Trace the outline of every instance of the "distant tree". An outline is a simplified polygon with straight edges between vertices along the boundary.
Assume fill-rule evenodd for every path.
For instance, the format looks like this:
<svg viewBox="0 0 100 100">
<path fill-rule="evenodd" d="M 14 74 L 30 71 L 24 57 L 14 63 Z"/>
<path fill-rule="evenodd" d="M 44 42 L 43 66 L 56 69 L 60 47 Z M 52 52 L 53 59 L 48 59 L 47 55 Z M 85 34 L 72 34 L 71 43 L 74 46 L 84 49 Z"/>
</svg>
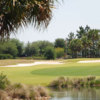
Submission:
<svg viewBox="0 0 100 100">
<path fill-rule="evenodd" d="M 78 31 L 77 29 L 77 33 L 76 35 L 80 40 L 83 36 L 87 36 L 88 32 L 90 31 L 90 27 L 87 25 L 85 28 L 81 26 L 80 26 Z"/>
<path fill-rule="evenodd" d="M 53 48 L 54 47 L 53 43 L 52 43 L 48 41 L 41 41 L 37 42 L 39 43 L 39 48 L 40 52 L 39 50 L 40 55 L 44 55 L 46 47 L 47 48 L 48 47 L 52 47 Z"/>
<path fill-rule="evenodd" d="M 83 47 L 82 54 L 83 57 L 87 57 L 88 51 L 88 50 L 91 46 L 92 45 L 92 41 L 88 39 L 88 37 L 87 36 L 83 36 L 81 39 Z"/>
<path fill-rule="evenodd" d="M 5 42 L 3 45 L 4 49 L 2 53 L 5 54 L 9 54 L 13 56 L 14 57 L 16 57 L 18 52 L 17 48 L 15 44 L 11 42 Z"/>
<path fill-rule="evenodd" d="M 100 40 L 99 40 L 97 45 L 98 51 L 98 57 L 100 57 Z"/>
<path fill-rule="evenodd" d="M 99 39 L 99 30 L 95 29 L 91 29 L 88 34 L 88 39 L 90 39 L 91 40 L 93 45 L 91 49 L 91 53 L 92 57 L 95 57 L 96 53 L 96 50 L 97 42 Z"/>
<path fill-rule="evenodd" d="M 28 42 L 26 46 L 25 47 L 24 55 L 27 56 L 32 56 L 31 51 L 31 43 Z"/>
<path fill-rule="evenodd" d="M 72 32 L 71 31 L 68 35 L 68 37 L 66 39 L 66 52 L 69 56 L 71 53 L 71 51 L 69 47 L 71 41 L 76 38 L 75 34 Z"/>
<path fill-rule="evenodd" d="M 70 43 L 69 48 L 71 49 L 72 53 L 72 57 L 76 57 L 75 58 L 77 57 L 77 53 L 81 51 L 83 46 L 82 45 L 82 41 L 79 39 L 73 39 Z"/>
<path fill-rule="evenodd" d="M 30 56 L 44 56 L 45 52 L 45 49 L 48 47 L 52 47 L 53 48 L 54 47 L 52 43 L 48 41 L 35 41 L 37 42 L 29 43 L 27 44 L 25 48 L 25 54 L 23 55 Z"/>
<path fill-rule="evenodd" d="M 64 57 L 65 52 L 64 54 L 64 48 L 58 48 L 60 47 L 56 48 L 55 49 L 56 57 L 59 58 Z"/>
<path fill-rule="evenodd" d="M 22 42 L 17 39 L 12 39 L 10 40 L 13 44 L 14 42 L 17 47 L 18 52 L 17 56 L 18 54 L 18 57 L 21 57 L 23 54 L 23 48 L 24 50 L 23 42 Z"/>
<path fill-rule="evenodd" d="M 43 55 L 47 58 L 45 59 L 55 59 L 56 57 L 56 56 L 54 48 L 50 47 L 47 47 L 45 50 L 45 55 Z"/>
<path fill-rule="evenodd" d="M 39 50 L 40 50 L 38 45 L 36 43 L 32 43 L 30 46 L 30 50 L 31 54 L 30 52 L 31 56 L 41 56 L 39 54 Z"/>
<path fill-rule="evenodd" d="M 31 47 L 35 46 L 38 50 L 38 55 L 43 56 L 45 52 L 45 49 L 49 46 L 50 47 L 54 47 L 53 43 L 52 43 L 48 41 L 35 41 L 37 42 L 33 42 L 31 46 Z"/>
<path fill-rule="evenodd" d="M 57 47 L 64 48 L 65 48 L 65 40 L 61 38 L 57 38 L 59 39 L 56 39 L 54 44 L 57 49 Z"/>
<path fill-rule="evenodd" d="M 67 44 L 68 43 L 74 39 L 75 39 L 75 34 L 72 32 L 70 32 L 66 40 L 67 40 Z"/>
<path fill-rule="evenodd" d="M 0 54 L 2 54 L 4 49 L 5 49 L 3 44 L 4 43 L 0 42 Z"/>
</svg>

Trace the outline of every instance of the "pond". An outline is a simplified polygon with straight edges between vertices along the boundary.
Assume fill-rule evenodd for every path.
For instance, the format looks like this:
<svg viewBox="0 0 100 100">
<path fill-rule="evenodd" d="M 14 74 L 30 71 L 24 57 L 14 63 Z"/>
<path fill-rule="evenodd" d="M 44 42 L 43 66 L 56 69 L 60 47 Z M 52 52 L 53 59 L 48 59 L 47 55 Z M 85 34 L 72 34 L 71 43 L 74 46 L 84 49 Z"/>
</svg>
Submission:
<svg viewBox="0 0 100 100">
<path fill-rule="evenodd" d="M 73 88 L 75 89 L 70 89 L 59 91 L 52 90 L 52 95 L 53 97 L 49 100 L 100 100 L 100 89 L 96 88 L 89 88 L 77 89 Z"/>
</svg>

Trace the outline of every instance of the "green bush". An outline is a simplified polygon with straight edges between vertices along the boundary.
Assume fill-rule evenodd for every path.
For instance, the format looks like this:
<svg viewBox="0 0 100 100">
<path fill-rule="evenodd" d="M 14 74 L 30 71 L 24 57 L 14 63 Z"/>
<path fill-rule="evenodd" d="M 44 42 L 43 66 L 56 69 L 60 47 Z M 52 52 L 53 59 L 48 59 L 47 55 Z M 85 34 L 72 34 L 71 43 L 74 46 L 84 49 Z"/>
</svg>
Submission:
<svg viewBox="0 0 100 100">
<path fill-rule="evenodd" d="M 71 79 L 63 77 L 61 77 L 53 81 L 49 84 L 49 87 L 60 89 L 63 88 L 67 88 L 65 87 L 70 88 L 75 88 L 88 87 L 100 86 L 100 79 L 96 79 L 96 77 L 94 76 L 89 76 L 85 78 L 75 78 Z"/>
<path fill-rule="evenodd" d="M 0 54 L 0 59 L 12 59 L 14 57 L 12 55 L 8 54 Z"/>
<path fill-rule="evenodd" d="M 64 57 L 64 48 L 58 48 L 60 47 L 56 48 L 55 49 L 57 59 L 58 58 Z"/>
<path fill-rule="evenodd" d="M 55 51 L 53 47 L 47 47 L 45 51 L 45 55 L 44 55 L 46 59 L 55 59 L 56 57 Z"/>
<path fill-rule="evenodd" d="M 0 89 L 5 89 L 10 83 L 6 76 L 6 74 L 5 76 L 2 72 L 0 75 Z"/>
</svg>

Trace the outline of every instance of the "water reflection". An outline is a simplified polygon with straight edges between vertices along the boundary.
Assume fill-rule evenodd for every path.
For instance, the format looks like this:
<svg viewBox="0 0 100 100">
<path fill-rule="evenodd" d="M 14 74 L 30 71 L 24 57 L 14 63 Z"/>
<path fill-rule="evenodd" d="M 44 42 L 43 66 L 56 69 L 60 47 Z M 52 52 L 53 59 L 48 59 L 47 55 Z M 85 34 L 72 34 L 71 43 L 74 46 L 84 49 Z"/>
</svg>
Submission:
<svg viewBox="0 0 100 100">
<path fill-rule="evenodd" d="M 50 100 L 100 100 L 100 89 L 96 88 L 91 88 L 77 89 L 73 88 L 75 89 L 67 89 L 66 91 L 64 90 L 58 92 L 58 91 L 53 90 L 52 92 L 53 96 Z"/>
</svg>

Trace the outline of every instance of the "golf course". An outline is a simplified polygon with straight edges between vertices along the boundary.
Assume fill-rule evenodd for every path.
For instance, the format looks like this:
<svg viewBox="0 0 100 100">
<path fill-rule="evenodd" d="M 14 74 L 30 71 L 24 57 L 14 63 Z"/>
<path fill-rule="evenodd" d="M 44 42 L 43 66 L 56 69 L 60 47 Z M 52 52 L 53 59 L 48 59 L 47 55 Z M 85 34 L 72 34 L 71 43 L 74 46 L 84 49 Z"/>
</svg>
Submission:
<svg viewBox="0 0 100 100">
<path fill-rule="evenodd" d="M 14 67 L 6 67 L 7 64 L 10 65 L 12 64 L 12 65 L 27 63 L 33 63 L 37 61 L 31 60 L 19 60 L 21 59 L 17 60 L 16 59 L 14 60 L 1 60 L 0 63 L 0 73 L 4 73 L 8 78 L 11 82 L 16 83 L 21 83 L 31 85 L 40 85 L 44 86 L 48 85 L 51 81 L 61 76 L 67 76 L 65 77 L 75 78 L 89 76 L 97 76 L 95 77 L 100 78 L 100 62 L 84 63 L 77 63 L 80 61 L 99 61 L 100 59 L 98 58 L 83 58 L 79 59 L 74 59 L 58 60 L 53 60 L 56 62 L 61 62 L 61 64 L 41 64 L 32 66 Z M 45 60 L 43 61 L 48 61 L 46 60 Z M 10 63 L 11 61 L 11 64 Z"/>
</svg>

